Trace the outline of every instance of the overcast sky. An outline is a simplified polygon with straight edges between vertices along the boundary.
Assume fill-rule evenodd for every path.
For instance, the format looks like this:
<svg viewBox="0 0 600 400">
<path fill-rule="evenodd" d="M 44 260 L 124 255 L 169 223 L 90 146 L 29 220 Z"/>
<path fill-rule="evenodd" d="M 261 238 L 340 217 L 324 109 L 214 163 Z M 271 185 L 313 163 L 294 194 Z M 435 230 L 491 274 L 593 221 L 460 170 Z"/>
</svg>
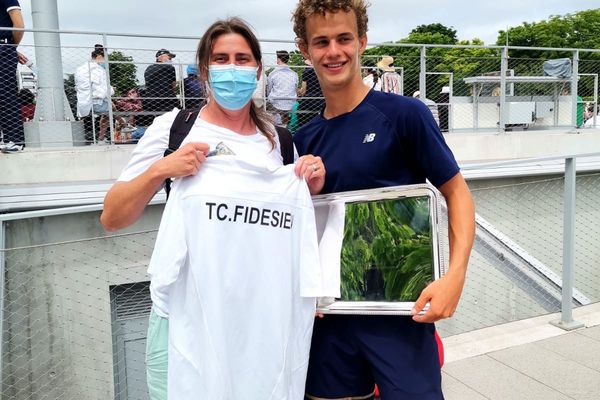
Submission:
<svg viewBox="0 0 600 400">
<path fill-rule="evenodd" d="M 218 0 L 214 1 L 200 0 L 104 0 L 100 1 L 72 0 L 58 0 L 60 26 L 64 29 L 197 36 L 215 19 L 230 16 L 240 16 L 252 24 L 261 39 L 294 39 L 290 21 L 291 11 L 296 4 L 296 0 Z M 525 21 L 530 22 L 546 19 L 551 15 L 560 15 L 600 7 L 600 0 L 423 0 L 415 1 L 393 0 L 371 0 L 369 37 L 370 42 L 396 40 L 406 36 L 417 25 L 438 22 L 456 29 L 460 39 L 482 38 L 487 45 L 495 42 L 498 30 L 517 25 Z M 27 25 L 31 27 L 31 0 L 20 0 Z"/>
<path fill-rule="evenodd" d="M 70 30 L 168 35 L 199 36 L 215 19 L 239 15 L 252 25 L 261 39 L 294 39 L 290 17 L 297 0 L 175 0 L 171 1 L 159 0 L 58 0 L 59 21 L 61 29 Z M 415 1 L 393 0 L 371 0 L 369 11 L 369 43 L 398 40 L 407 36 L 408 32 L 420 24 L 441 23 L 457 30 L 458 39 L 480 38 L 487 44 L 494 44 L 500 30 L 526 22 L 534 22 L 546 19 L 552 15 L 560 15 L 600 7 L 600 0 L 423 0 Z M 31 0 L 20 0 L 27 27 L 32 27 Z M 271 52 L 278 48 L 294 49 L 293 45 L 263 44 L 263 52 Z M 148 48 L 173 46 L 176 50 L 178 45 L 171 45 L 168 41 L 163 45 L 151 44 Z M 132 39 L 125 39 L 117 44 L 128 47 Z M 32 35 L 27 33 L 25 43 L 33 41 Z M 89 38 L 90 43 L 98 43 L 98 38 Z M 113 41 L 108 46 L 116 47 Z"/>
</svg>

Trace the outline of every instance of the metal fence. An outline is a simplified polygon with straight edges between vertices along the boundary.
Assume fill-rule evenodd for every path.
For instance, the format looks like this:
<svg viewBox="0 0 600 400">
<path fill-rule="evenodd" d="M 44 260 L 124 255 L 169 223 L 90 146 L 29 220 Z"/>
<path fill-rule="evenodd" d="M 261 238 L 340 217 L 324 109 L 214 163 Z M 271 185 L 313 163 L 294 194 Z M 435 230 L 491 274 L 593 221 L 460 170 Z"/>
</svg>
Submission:
<svg viewBox="0 0 600 400">
<path fill-rule="evenodd" d="M 129 143 L 137 140 L 156 116 L 177 107 L 196 107 L 206 95 L 205 84 L 192 75 L 198 37 L 168 37 L 102 33 L 31 30 L 35 40 L 21 44 L 17 49 L 28 61 L 17 69 L 15 90 L 2 99 L 0 122 L 4 142 L 25 142 L 27 146 L 36 147 Z M 417 96 L 427 103 L 444 132 L 501 132 L 513 130 L 572 129 L 595 127 L 598 102 L 598 75 L 600 71 L 600 50 L 522 48 L 489 46 L 406 45 L 384 43 L 370 45 L 362 61 L 364 81 L 373 88 L 409 96 Z M 322 108 L 323 99 L 317 82 L 291 40 L 264 41 L 264 75 L 255 94 L 257 104 L 273 112 L 275 119 L 294 131 Z M 288 65 L 295 74 L 287 74 L 288 93 L 269 97 L 274 86 L 276 66 L 275 47 L 292 51 Z M 177 55 L 169 64 L 156 59 L 157 51 L 164 48 Z M 557 59 L 564 59 L 564 69 L 549 68 L 548 61 L 555 64 Z M 0 51 L 16 53 L 10 44 L 0 44 Z M 92 55 L 95 50 L 102 58 Z"/>
<path fill-rule="evenodd" d="M 31 212 L 0 216 L 1 316 L 1 397 L 8 399 L 147 399 L 144 361 L 147 318 L 151 304 L 146 273 L 163 205 L 152 205 L 133 231 L 107 236 L 98 222 L 100 206 L 87 206 Z M 545 176 L 479 179 L 468 181 L 477 205 L 477 236 L 469 267 L 467 281 L 458 310 L 453 318 L 437 324 L 443 337 L 517 320 L 562 311 L 567 320 L 570 307 L 600 302 L 600 173 L 581 173 L 576 176 L 576 186 L 565 188 L 565 181 L 574 183 L 570 173 Z M 568 245 L 565 227 L 573 227 L 574 245 Z M 571 273 L 573 286 L 563 288 L 563 279 Z M 567 200 L 576 194 L 576 209 Z M 565 247 L 573 257 L 572 270 Z M 566 304 L 560 293 L 567 295 Z"/>
</svg>

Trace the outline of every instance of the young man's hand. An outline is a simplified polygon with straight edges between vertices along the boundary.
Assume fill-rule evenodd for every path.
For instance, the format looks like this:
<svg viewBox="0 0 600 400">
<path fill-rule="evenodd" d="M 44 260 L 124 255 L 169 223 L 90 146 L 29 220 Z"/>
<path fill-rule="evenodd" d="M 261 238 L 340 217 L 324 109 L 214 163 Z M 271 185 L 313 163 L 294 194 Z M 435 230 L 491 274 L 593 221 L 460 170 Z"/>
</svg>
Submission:
<svg viewBox="0 0 600 400">
<path fill-rule="evenodd" d="M 458 173 L 439 188 L 446 200 L 448 208 L 448 232 L 450 256 L 449 268 L 447 274 L 426 287 L 417 300 L 413 309 L 413 320 L 420 322 L 432 322 L 451 317 L 457 308 L 464 284 L 468 262 L 475 235 L 475 213 L 473 200 L 462 174 Z M 430 305 L 429 310 L 423 315 L 417 315 L 425 306 L 428 301 Z"/>
<path fill-rule="evenodd" d="M 452 317 L 457 307 L 461 295 L 465 280 L 465 275 L 456 269 L 454 274 L 450 270 L 448 274 L 433 282 L 424 289 L 415 303 L 412 312 L 414 322 L 432 323 L 439 320 Z M 422 315 L 417 314 L 424 308 L 427 303 L 429 303 L 429 309 Z"/>
</svg>

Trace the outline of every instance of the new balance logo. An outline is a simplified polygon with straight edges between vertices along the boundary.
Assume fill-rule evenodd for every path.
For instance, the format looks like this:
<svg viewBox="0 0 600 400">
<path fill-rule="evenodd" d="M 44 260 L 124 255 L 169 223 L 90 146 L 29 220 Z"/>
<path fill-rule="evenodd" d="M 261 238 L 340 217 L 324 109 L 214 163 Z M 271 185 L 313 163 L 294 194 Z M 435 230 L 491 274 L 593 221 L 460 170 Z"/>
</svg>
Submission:
<svg viewBox="0 0 600 400">
<path fill-rule="evenodd" d="M 376 134 L 374 133 L 368 133 L 370 134 L 366 134 L 363 140 L 363 143 L 369 143 L 374 141 L 375 139 Z"/>
</svg>

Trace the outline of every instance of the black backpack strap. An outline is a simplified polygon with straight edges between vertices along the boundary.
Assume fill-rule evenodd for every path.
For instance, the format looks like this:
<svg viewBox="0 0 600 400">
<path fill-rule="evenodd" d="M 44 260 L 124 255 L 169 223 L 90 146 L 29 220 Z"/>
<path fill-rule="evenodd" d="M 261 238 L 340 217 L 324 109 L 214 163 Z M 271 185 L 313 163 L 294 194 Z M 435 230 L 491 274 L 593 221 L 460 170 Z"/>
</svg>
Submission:
<svg viewBox="0 0 600 400">
<path fill-rule="evenodd" d="M 281 153 L 283 160 L 284 165 L 292 164 L 294 161 L 294 150 L 292 134 L 287 128 L 275 125 L 275 127 L 279 138 Z"/>
<path fill-rule="evenodd" d="M 169 138 L 169 143 L 168 147 L 165 151 L 163 156 L 167 156 L 178 150 L 186 136 L 188 135 L 199 113 L 200 109 L 181 109 L 177 115 L 170 129 Z M 165 181 L 165 190 L 168 198 L 171 186 L 171 179 L 167 178 Z"/>
<path fill-rule="evenodd" d="M 198 115 L 199 110 L 181 109 L 177 115 L 170 129 L 168 148 L 164 151 L 164 156 L 167 156 L 179 149 L 182 142 L 189 133 Z"/>
</svg>

